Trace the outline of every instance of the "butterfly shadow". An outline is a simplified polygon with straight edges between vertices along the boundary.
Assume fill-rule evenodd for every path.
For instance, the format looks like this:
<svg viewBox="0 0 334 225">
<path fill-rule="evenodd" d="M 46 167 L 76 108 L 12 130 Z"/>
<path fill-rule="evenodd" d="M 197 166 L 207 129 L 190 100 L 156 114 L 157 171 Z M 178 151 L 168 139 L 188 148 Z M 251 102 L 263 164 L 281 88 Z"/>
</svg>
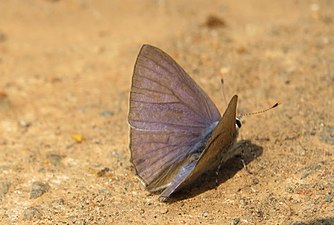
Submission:
<svg viewBox="0 0 334 225">
<path fill-rule="evenodd" d="M 292 224 L 294 225 L 313 225 L 317 224 L 322 225 L 333 225 L 334 223 L 334 217 L 331 217 L 327 218 L 320 218 L 305 222 L 298 222 Z"/>
<path fill-rule="evenodd" d="M 209 190 L 217 188 L 218 186 L 234 176 L 237 172 L 243 169 L 247 170 L 247 165 L 258 157 L 262 155 L 263 151 L 262 147 L 252 143 L 250 140 L 243 140 L 238 142 L 238 147 L 241 153 L 230 159 L 225 163 L 223 164 L 218 172 L 218 177 L 216 170 L 212 170 L 205 173 L 194 183 L 187 187 L 183 190 L 174 194 L 167 202 L 170 203 L 194 197 L 200 194 Z"/>
</svg>

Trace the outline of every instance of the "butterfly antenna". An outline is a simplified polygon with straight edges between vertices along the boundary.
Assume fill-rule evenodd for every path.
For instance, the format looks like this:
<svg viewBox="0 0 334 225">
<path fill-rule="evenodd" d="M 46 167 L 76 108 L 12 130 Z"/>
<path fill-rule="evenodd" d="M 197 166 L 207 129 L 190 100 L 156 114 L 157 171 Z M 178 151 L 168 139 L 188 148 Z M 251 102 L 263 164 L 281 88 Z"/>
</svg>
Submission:
<svg viewBox="0 0 334 225">
<path fill-rule="evenodd" d="M 279 105 L 283 103 L 280 102 L 275 103 L 273 106 L 272 106 L 266 109 L 260 111 L 248 113 L 242 114 L 237 117 L 240 119 L 245 116 L 247 116 L 259 114 L 263 113 L 277 107 Z"/>
<path fill-rule="evenodd" d="M 222 92 L 225 103 L 225 105 L 228 105 L 226 98 L 225 92 L 224 89 L 224 81 L 222 77 L 221 80 Z"/>
</svg>

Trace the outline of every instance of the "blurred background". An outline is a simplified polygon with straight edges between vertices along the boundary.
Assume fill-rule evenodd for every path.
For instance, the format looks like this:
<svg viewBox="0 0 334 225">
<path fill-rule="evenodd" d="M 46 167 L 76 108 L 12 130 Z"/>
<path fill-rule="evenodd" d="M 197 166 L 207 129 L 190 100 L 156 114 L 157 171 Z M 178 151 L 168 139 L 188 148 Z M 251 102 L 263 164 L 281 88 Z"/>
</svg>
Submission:
<svg viewBox="0 0 334 225">
<path fill-rule="evenodd" d="M 333 0 L 279 1 L 243 0 L 239 1 L 159 0 L 75 0 L 1 0 L 0 5 L 0 205 L 0 224 L 181 224 L 333 224 L 334 167 L 333 162 L 334 128 L 333 107 L 334 87 L 334 25 Z M 208 94 L 223 112 L 225 105 L 219 80 L 224 77 L 226 98 L 239 94 L 239 113 L 251 112 L 268 107 L 277 101 L 284 102 L 280 107 L 262 115 L 246 118 L 239 137 L 261 150 L 261 155 L 248 164 L 251 175 L 242 166 L 241 160 L 233 160 L 222 168 L 220 180 L 224 181 L 215 189 L 211 182 L 216 177 L 207 175 L 173 204 L 159 203 L 157 195 L 150 195 L 138 180 L 129 161 L 127 116 L 129 93 L 133 68 L 139 49 L 144 43 L 159 47 L 171 55 Z M 253 150 L 246 146 L 244 150 Z"/>
</svg>

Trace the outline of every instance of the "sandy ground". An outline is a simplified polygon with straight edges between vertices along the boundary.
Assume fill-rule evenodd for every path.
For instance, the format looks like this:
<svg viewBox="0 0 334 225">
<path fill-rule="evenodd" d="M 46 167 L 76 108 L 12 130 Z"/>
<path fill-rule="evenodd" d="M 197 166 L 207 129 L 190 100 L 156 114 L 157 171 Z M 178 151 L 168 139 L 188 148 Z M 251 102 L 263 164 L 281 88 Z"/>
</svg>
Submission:
<svg viewBox="0 0 334 225">
<path fill-rule="evenodd" d="M 102 0 L 98 1 L 88 0 L 1 0 L 0 5 L 0 224 L 334 224 L 334 104 L 334 2 L 329 0 L 265 1 L 258 0 L 226 1 Z M 221 91 L 220 78 L 224 77 L 226 97 L 239 94 L 238 112 L 243 113 L 266 108 L 278 101 L 284 103 L 276 109 L 258 116 L 246 117 L 239 138 L 243 145 L 248 173 L 237 156 L 225 164 L 220 171 L 219 186 L 215 188 L 215 175 L 208 173 L 189 189 L 177 195 L 173 203 L 160 203 L 157 195 L 149 194 L 135 176 L 128 148 L 129 130 L 127 122 L 129 92 L 133 66 L 140 48 L 143 43 L 153 44 L 173 56 L 213 100 L 222 112 L 225 106 Z M 221 23 L 207 23 L 209 16 L 215 16 Z"/>
</svg>

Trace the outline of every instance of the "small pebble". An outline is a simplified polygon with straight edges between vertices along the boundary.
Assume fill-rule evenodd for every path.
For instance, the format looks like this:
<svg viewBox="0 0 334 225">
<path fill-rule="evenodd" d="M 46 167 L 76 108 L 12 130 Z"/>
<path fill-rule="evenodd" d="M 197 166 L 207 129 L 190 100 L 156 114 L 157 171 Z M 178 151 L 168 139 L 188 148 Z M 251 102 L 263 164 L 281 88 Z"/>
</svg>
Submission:
<svg viewBox="0 0 334 225">
<path fill-rule="evenodd" d="M 10 183 L 6 181 L 0 181 L 0 199 L 3 199 L 9 190 L 10 184 Z"/>
<path fill-rule="evenodd" d="M 289 193 L 294 193 L 294 189 L 291 187 L 286 187 L 285 191 Z"/>
<path fill-rule="evenodd" d="M 112 116 L 115 114 L 113 112 L 109 111 L 104 111 L 100 113 L 100 115 L 106 117 Z"/>
<path fill-rule="evenodd" d="M 60 210 L 63 209 L 65 204 L 65 200 L 61 198 L 56 200 L 55 200 L 51 202 L 51 204 L 52 208 L 56 210 Z"/>
<path fill-rule="evenodd" d="M 100 189 L 99 192 L 100 193 L 104 195 L 109 195 L 110 193 L 111 192 L 107 189 Z"/>
<path fill-rule="evenodd" d="M 333 127 L 325 126 L 323 129 L 323 130 L 320 135 L 320 140 L 326 143 L 326 144 L 333 145 L 334 147 L 334 129 Z"/>
<path fill-rule="evenodd" d="M 220 69 L 220 73 L 221 75 L 225 75 L 229 73 L 230 72 L 230 68 L 228 67 L 223 67 L 221 68 Z"/>
<path fill-rule="evenodd" d="M 160 213 L 163 214 L 167 214 L 168 213 L 168 209 L 166 208 L 164 208 L 160 210 Z"/>
<path fill-rule="evenodd" d="M 330 203 L 333 202 L 333 195 L 326 195 L 325 198 L 326 202 Z"/>
<path fill-rule="evenodd" d="M 206 20 L 205 24 L 208 28 L 215 29 L 217 28 L 226 26 L 226 24 L 224 20 L 214 15 L 209 15 Z"/>
<path fill-rule="evenodd" d="M 36 219 L 40 219 L 42 215 L 40 211 L 36 208 L 34 207 L 31 207 L 27 208 L 24 212 L 24 220 L 31 220 L 35 218 Z"/>
<path fill-rule="evenodd" d="M 312 129 L 310 133 L 311 136 L 312 134 L 312 136 L 316 135 L 316 130 L 314 129 Z"/>
<path fill-rule="evenodd" d="M 31 124 L 31 123 L 25 120 L 19 120 L 19 123 L 20 127 L 24 128 L 28 128 Z"/>
<path fill-rule="evenodd" d="M 97 176 L 100 177 L 104 176 L 111 170 L 107 167 L 104 168 L 97 172 Z"/>
<path fill-rule="evenodd" d="M 235 218 L 234 220 L 233 218 L 232 225 L 236 225 L 240 223 L 240 218 Z"/>
<path fill-rule="evenodd" d="M 256 178 L 255 177 L 252 181 L 252 183 L 256 185 L 257 184 L 259 183 L 259 180 Z"/>
<path fill-rule="evenodd" d="M 202 213 L 203 218 L 204 217 L 208 217 L 209 213 L 206 211 Z"/>
<path fill-rule="evenodd" d="M 310 175 L 310 173 L 308 172 L 303 172 L 302 176 L 301 174 L 301 179 L 304 179 Z"/>
<path fill-rule="evenodd" d="M 32 188 L 30 195 L 30 199 L 34 199 L 39 197 L 43 195 L 45 193 L 50 189 L 50 187 L 47 183 L 43 183 L 38 181 L 34 182 L 33 181 Z"/>
<path fill-rule="evenodd" d="M 72 135 L 72 139 L 77 143 L 82 143 L 84 140 L 85 139 L 83 135 L 78 133 L 79 134 L 74 134 Z"/>
<path fill-rule="evenodd" d="M 236 49 L 237 53 L 242 54 L 246 52 L 246 48 L 242 46 L 241 46 Z"/>
<path fill-rule="evenodd" d="M 305 170 L 317 170 L 321 169 L 321 166 L 319 165 L 315 165 L 317 166 L 309 166 L 302 168 Z"/>
<path fill-rule="evenodd" d="M 62 159 L 62 155 L 61 157 L 60 155 L 53 152 L 49 152 L 47 155 L 48 160 L 50 161 L 53 166 L 58 166 L 60 163 Z"/>
</svg>

